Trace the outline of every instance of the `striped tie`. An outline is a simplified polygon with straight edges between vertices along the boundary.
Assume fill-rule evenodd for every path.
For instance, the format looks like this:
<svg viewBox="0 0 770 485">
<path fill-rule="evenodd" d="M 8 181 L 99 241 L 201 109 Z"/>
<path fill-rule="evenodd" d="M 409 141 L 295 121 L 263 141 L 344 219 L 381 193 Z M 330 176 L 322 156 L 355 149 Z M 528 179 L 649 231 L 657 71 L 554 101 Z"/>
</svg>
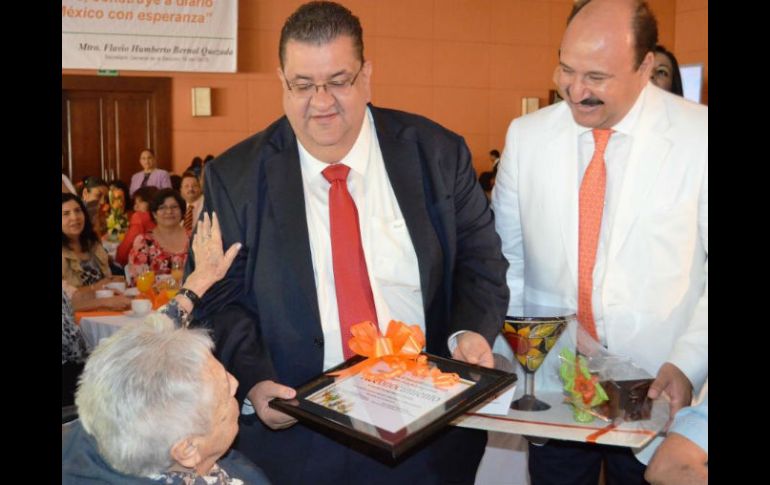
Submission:
<svg viewBox="0 0 770 485">
<path fill-rule="evenodd" d="M 187 206 L 183 222 L 183 225 L 188 234 L 192 233 L 193 223 L 193 204 L 189 203 Z"/>
</svg>

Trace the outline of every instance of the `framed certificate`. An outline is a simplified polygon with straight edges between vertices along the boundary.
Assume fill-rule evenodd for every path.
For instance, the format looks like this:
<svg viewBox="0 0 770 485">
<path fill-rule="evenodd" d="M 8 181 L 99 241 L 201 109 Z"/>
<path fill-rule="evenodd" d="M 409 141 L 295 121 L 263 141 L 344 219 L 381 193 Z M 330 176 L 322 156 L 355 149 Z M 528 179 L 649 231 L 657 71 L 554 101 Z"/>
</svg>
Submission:
<svg viewBox="0 0 770 485">
<path fill-rule="evenodd" d="M 460 376 L 460 381 L 448 388 L 436 388 L 430 378 L 418 378 L 406 373 L 387 380 L 375 382 L 363 378 L 362 374 L 336 378 L 323 374 L 298 388 L 296 398 L 291 400 L 273 399 L 269 406 L 298 419 L 308 426 L 353 446 L 358 445 L 366 452 L 389 461 L 396 461 L 402 454 L 441 429 L 455 418 L 498 394 L 516 381 L 516 375 L 498 370 L 486 368 L 425 353 L 430 365 L 435 365 L 443 372 L 454 372 Z M 332 372 L 352 366 L 362 361 L 364 357 L 357 356 L 328 371 Z M 379 365 L 387 368 L 387 364 L 381 362 L 371 369 L 377 371 Z"/>
</svg>

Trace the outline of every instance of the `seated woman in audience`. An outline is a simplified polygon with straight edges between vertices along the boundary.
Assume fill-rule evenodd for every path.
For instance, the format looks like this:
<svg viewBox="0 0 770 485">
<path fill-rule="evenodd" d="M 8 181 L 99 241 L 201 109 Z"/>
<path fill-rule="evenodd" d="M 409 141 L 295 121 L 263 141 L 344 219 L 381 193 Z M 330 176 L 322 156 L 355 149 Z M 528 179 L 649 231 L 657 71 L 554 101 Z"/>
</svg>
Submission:
<svg viewBox="0 0 770 485">
<path fill-rule="evenodd" d="M 129 271 L 132 277 L 136 277 L 148 268 L 156 274 L 171 274 L 171 269 L 184 267 L 188 252 L 189 236 L 182 225 L 182 216 L 186 209 L 186 203 L 179 193 L 171 189 L 163 189 L 157 193 L 150 206 L 150 214 L 157 225 L 152 231 L 136 237 L 129 255 Z"/>
<path fill-rule="evenodd" d="M 119 264 L 123 266 L 128 262 L 129 253 L 137 236 L 147 233 L 153 230 L 156 225 L 151 216 L 149 211 L 150 203 L 153 200 L 159 189 L 151 186 L 147 186 L 139 189 L 134 193 L 132 206 L 133 210 L 129 217 L 129 227 L 123 240 L 117 248 L 115 260 Z"/>
<path fill-rule="evenodd" d="M 147 318 L 144 324 L 127 326 L 99 344 L 87 361 L 76 397 L 80 419 L 62 429 L 62 484 L 97 483 L 142 484 L 252 484 L 259 485 L 269 483 L 262 472 L 236 451 L 227 452 L 237 433 L 239 411 L 235 393 L 239 382 L 212 356 L 213 341 L 203 329 L 174 328 L 192 308 L 192 302 L 181 291 L 169 304 Z M 202 296 L 212 284 L 223 277 L 241 246 L 237 242 L 223 255 L 218 223 L 205 215 L 199 226 L 193 248 L 197 268 L 185 282 L 185 288 Z"/>
<path fill-rule="evenodd" d="M 134 192 L 141 187 L 148 186 L 153 186 L 160 189 L 172 187 L 169 173 L 162 169 L 156 168 L 156 161 L 154 152 L 150 149 L 144 149 L 140 155 L 140 163 L 142 167 L 142 171 L 136 173 L 132 176 L 130 184 L 129 195 L 133 196 Z"/>
<path fill-rule="evenodd" d="M 94 289 L 100 288 L 111 281 L 119 281 L 123 279 L 118 277 L 113 278 L 108 263 L 108 256 L 93 228 L 90 220 L 87 216 L 87 210 L 85 205 L 78 196 L 68 193 L 62 193 L 62 279 L 76 287 L 90 287 Z"/>
</svg>

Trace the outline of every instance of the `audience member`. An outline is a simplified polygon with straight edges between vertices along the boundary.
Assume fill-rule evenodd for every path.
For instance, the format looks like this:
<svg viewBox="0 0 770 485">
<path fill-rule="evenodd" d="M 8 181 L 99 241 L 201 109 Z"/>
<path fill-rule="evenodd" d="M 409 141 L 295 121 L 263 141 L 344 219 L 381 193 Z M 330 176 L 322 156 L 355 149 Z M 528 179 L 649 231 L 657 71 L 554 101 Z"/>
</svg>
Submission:
<svg viewBox="0 0 770 485">
<path fill-rule="evenodd" d="M 133 197 L 134 192 L 141 187 L 148 186 L 153 186 L 160 189 L 172 187 L 170 177 L 168 172 L 162 169 L 157 168 L 155 154 L 151 149 L 147 148 L 140 153 L 140 163 L 143 170 L 134 174 L 131 179 L 130 186 L 129 195 Z"/>
<path fill-rule="evenodd" d="M 126 326 L 99 344 L 87 361 L 76 396 L 79 419 L 63 428 L 62 445 L 62 485 L 73 485 L 81 483 L 203 485 L 268 484 L 264 474 L 236 451 L 227 452 L 237 433 L 239 409 L 235 396 L 238 382 L 212 355 L 213 342 L 204 330 L 186 328 L 186 316 L 192 308 L 192 301 L 181 291 L 174 299 L 142 324 Z M 216 217 L 211 225 L 207 214 L 198 233 L 205 233 L 193 243 L 194 255 L 202 272 L 190 274 L 187 283 L 201 296 L 214 281 L 224 275 L 240 247 L 237 243 L 223 255 Z"/>
<path fill-rule="evenodd" d="M 62 279 L 76 287 L 88 286 L 96 290 L 108 282 L 121 279 L 113 278 L 108 263 L 108 256 L 93 228 L 91 221 L 87 216 L 87 210 L 82 200 L 73 194 L 62 193 Z"/>
<path fill-rule="evenodd" d="M 186 208 L 186 203 L 179 193 L 170 188 L 160 190 L 156 195 L 150 206 L 150 213 L 157 226 L 151 231 L 136 237 L 129 253 L 128 262 L 130 266 L 127 271 L 131 273 L 132 280 L 147 269 L 152 270 L 156 275 L 165 274 L 171 274 L 171 270 L 175 268 L 184 268 L 187 257 L 189 244 L 189 236 L 182 225 L 182 215 Z"/>
<path fill-rule="evenodd" d="M 81 198 L 84 203 L 97 202 L 100 206 L 107 203 L 107 195 L 109 187 L 108 183 L 103 179 L 94 176 L 85 177 Z"/>
<path fill-rule="evenodd" d="M 678 62 L 674 54 L 661 45 L 656 45 L 655 50 L 655 60 L 653 72 L 651 78 L 651 82 L 657 86 L 676 95 L 683 96 L 683 86 Z"/>
<path fill-rule="evenodd" d="M 484 191 L 488 193 L 493 189 L 496 175 L 500 158 L 500 151 L 494 149 L 489 152 L 489 157 L 491 164 L 492 162 L 491 170 L 483 172 L 479 177 L 479 182 Z"/>
<path fill-rule="evenodd" d="M 134 191 L 132 207 L 133 211 L 129 220 L 129 227 L 123 240 L 117 248 L 115 260 L 119 264 L 124 266 L 127 264 L 129 253 L 137 236 L 148 233 L 154 229 L 156 225 L 150 213 L 150 203 L 159 191 L 156 187 L 150 186 L 146 186 Z"/>
<path fill-rule="evenodd" d="M 203 194 L 200 182 L 193 172 L 188 171 L 182 175 L 181 196 L 185 199 L 187 206 L 183 219 L 183 226 L 188 233 L 192 233 L 198 220 L 200 214 L 202 210 L 204 201 L 202 195 Z"/>
</svg>

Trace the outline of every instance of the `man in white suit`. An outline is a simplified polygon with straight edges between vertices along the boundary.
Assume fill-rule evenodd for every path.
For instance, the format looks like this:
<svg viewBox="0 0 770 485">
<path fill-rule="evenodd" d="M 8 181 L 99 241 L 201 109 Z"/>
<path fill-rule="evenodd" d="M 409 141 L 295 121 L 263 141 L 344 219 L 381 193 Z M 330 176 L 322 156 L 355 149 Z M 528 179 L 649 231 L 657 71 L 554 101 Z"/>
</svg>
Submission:
<svg viewBox="0 0 770 485">
<path fill-rule="evenodd" d="M 664 393 L 669 396 L 671 414 L 691 402 L 693 390 L 701 387 L 708 373 L 707 259 L 708 249 L 708 109 L 663 91 L 649 83 L 657 37 L 656 20 L 646 4 L 632 0 L 577 1 L 561 44 L 557 83 L 566 100 L 511 122 L 492 198 L 498 232 L 510 266 L 506 276 L 511 294 L 509 308 L 526 303 L 578 309 L 579 323 L 612 353 L 629 357 L 656 378 L 649 395 L 654 398 Z M 596 484 L 602 460 L 607 460 L 608 483 L 643 483 L 644 467 L 627 448 L 550 441 L 544 446 L 530 446 L 529 464 L 532 483 Z M 539 389 L 558 390 L 558 346 L 552 350 L 536 378 Z M 603 193 L 598 205 L 583 196 L 599 179 Z M 597 207 L 593 246 L 584 229 L 591 216 L 590 204 Z M 635 452 L 641 461 L 649 459 L 656 443 Z"/>
</svg>

